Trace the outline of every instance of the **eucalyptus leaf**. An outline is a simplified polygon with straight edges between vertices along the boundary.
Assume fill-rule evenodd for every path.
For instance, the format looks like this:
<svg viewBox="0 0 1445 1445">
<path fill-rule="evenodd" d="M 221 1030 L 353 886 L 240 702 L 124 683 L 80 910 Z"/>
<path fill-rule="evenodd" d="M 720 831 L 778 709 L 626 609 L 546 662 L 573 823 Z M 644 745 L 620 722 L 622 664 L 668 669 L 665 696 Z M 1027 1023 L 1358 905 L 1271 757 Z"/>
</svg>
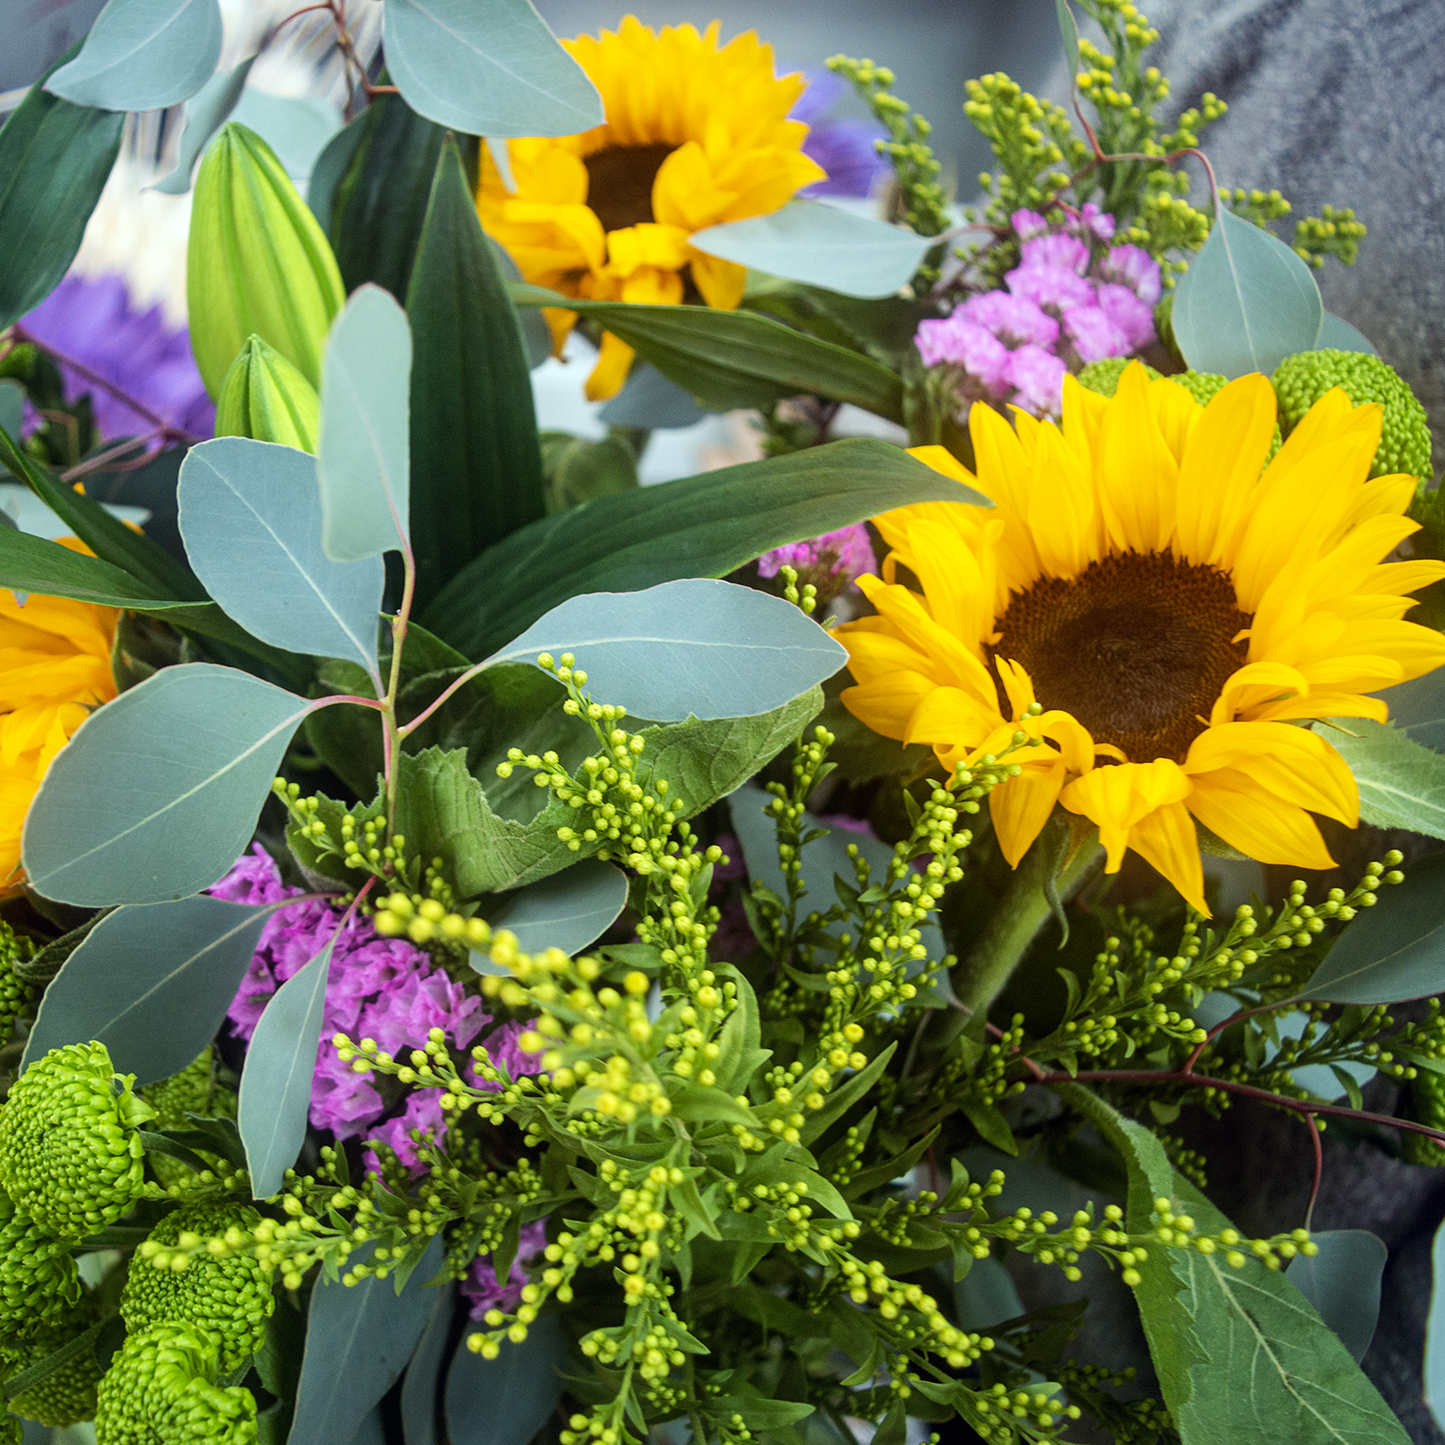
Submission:
<svg viewBox="0 0 1445 1445">
<path fill-rule="evenodd" d="M 1339 936 L 1298 997 L 1343 1004 L 1377 1005 L 1424 997 L 1445 990 L 1445 855 L 1443 851 L 1410 864 L 1401 885 L 1380 887 L 1377 904 L 1362 911 Z"/>
<path fill-rule="evenodd" d="M 438 124 L 466 134 L 496 137 L 573 135 L 605 122 L 600 95 L 577 62 L 560 46 L 529 0 L 387 0 L 384 17 L 384 47 L 391 75 L 410 107 Z"/>
<path fill-rule="evenodd" d="M 186 102 L 185 118 L 176 165 L 169 174 L 150 188 L 166 194 L 179 195 L 189 191 L 196 162 L 214 135 L 230 116 L 240 99 L 256 56 L 252 55 L 244 59 L 231 69 L 212 76 L 201 89 Z"/>
<path fill-rule="evenodd" d="M 589 594 L 567 600 L 541 618 L 492 661 L 534 660 L 539 653 L 572 653 L 587 676 L 587 690 L 597 701 L 623 705 L 630 714 L 660 721 L 680 721 L 692 715 L 702 720 L 759 715 L 777 709 L 830 676 L 847 662 L 844 648 L 791 603 L 770 594 L 718 580 L 693 578 L 664 583 L 640 592 Z"/>
<path fill-rule="evenodd" d="M 1313 1256 L 1297 1255 L 1285 1272 L 1287 1277 L 1305 1296 L 1358 1364 L 1370 1346 L 1378 1320 L 1382 1276 L 1388 1260 L 1388 1248 L 1379 1237 L 1365 1230 L 1342 1230 L 1313 1233 L 1311 1237 L 1319 1252 Z"/>
<path fill-rule="evenodd" d="M 1326 310 L 1319 334 L 1314 345 L 1315 349 L 1330 349 L 1378 355 L 1378 350 L 1357 328 Z"/>
<path fill-rule="evenodd" d="M 197 662 L 165 668 L 93 713 L 52 763 L 26 817 L 21 856 L 31 886 L 42 896 L 84 907 L 157 902 L 196 893 L 221 877 L 245 848 L 289 740 L 312 704 L 239 671 Z"/>
<path fill-rule="evenodd" d="M 42 302 L 64 276 L 79 249 L 83 233 L 108 178 L 120 148 L 124 115 L 74 104 L 46 91 L 42 76 L 0 128 L 0 330 L 9 326 Z"/>
<path fill-rule="evenodd" d="M 213 74 L 222 49 L 222 20 L 218 0 L 109 0 L 96 19 L 79 55 L 56 71 L 47 82 L 48 91 L 76 104 L 122 112 L 161 109 L 178 103 L 197 93 Z"/>
<path fill-rule="evenodd" d="M 323 359 L 320 433 L 317 464 L 323 522 L 322 544 L 325 555 L 337 562 L 351 562 L 406 547 L 409 530 L 409 395 L 412 352 L 410 329 L 403 309 L 384 289 L 368 283 L 352 295 L 329 334 Z"/>
<path fill-rule="evenodd" d="M 655 430 L 675 429 L 693 426 L 710 414 L 699 408 L 687 392 L 665 377 L 649 363 L 637 362 L 633 366 L 621 391 L 604 405 L 598 413 L 598 419 L 608 426 Z"/>
<path fill-rule="evenodd" d="M 290 177 L 299 182 L 308 179 L 329 142 L 342 128 L 342 116 L 335 105 L 317 95 L 276 95 L 248 85 L 243 91 L 236 105 L 233 118 L 261 136 L 272 149 Z"/>
<path fill-rule="evenodd" d="M 795 200 L 767 215 L 705 228 L 690 235 L 688 244 L 700 251 L 780 278 L 829 289 L 853 297 L 876 298 L 893 295 L 907 284 L 938 239 L 918 236 L 912 231 L 816 201 Z"/>
<path fill-rule="evenodd" d="M 770 549 L 827 533 L 908 504 L 945 501 L 989 505 L 982 495 L 938 473 L 896 447 L 873 439 L 850 439 L 765 461 L 748 463 L 665 484 L 605 496 L 533 524 L 487 550 L 453 579 L 421 616 L 423 624 L 470 656 L 485 656 L 508 642 L 552 607 L 580 593 L 635 591 L 679 578 L 723 577 Z"/>
<path fill-rule="evenodd" d="M 770 318 L 755 313 L 690 306 L 580 300 L 535 286 L 515 285 L 510 290 L 518 305 L 569 309 L 590 318 L 632 347 L 643 358 L 710 410 L 762 407 L 797 395 L 811 395 L 854 404 L 900 424 L 903 420 L 903 391 L 900 376 L 869 357 L 794 330 Z"/>
<path fill-rule="evenodd" d="M 331 561 L 322 548 L 323 513 L 315 459 L 304 451 L 242 437 L 222 437 L 192 448 L 182 466 L 179 486 L 180 528 L 191 563 L 206 588 L 227 613 L 255 636 L 289 651 L 356 661 L 366 668 L 381 691 L 377 652 L 378 621 L 384 584 L 384 561 L 375 555 L 348 562 Z"/>
<path fill-rule="evenodd" d="M 543 1313 L 528 1327 L 527 1338 L 519 1343 L 504 1342 L 495 1360 L 487 1360 L 467 1349 L 464 1340 L 459 1343 L 447 1375 L 445 1403 L 447 1429 L 452 1445 L 527 1445 L 548 1420 L 562 1395 L 563 1381 L 559 1371 L 564 1362 L 566 1339 L 557 1313 Z"/>
<path fill-rule="evenodd" d="M 1067 0 L 1056 0 L 1056 4 L 1061 40 L 1072 86 L 1079 69 L 1079 37 L 1077 25 L 1071 8 Z"/>
<path fill-rule="evenodd" d="M 276 907 L 250 907 L 202 895 L 171 902 L 121 907 L 105 915 L 70 955 L 47 988 L 26 1045 L 23 1066 L 63 1045 L 94 1040 L 106 1045 L 117 1072 L 134 1074 L 141 1085 L 176 1075 L 199 1055 L 219 1030 L 254 953 L 261 931 Z"/>
<path fill-rule="evenodd" d="M 443 1284 L 434 1291 L 435 1298 L 426 1327 L 407 1368 L 400 1401 L 405 1445 L 443 1445 L 441 1384 L 456 1301 L 455 1290 Z"/>
<path fill-rule="evenodd" d="M 1134 1291 L 1165 1401 L 1184 1445 L 1281 1445 L 1405 1445 L 1409 1438 L 1347 1350 L 1290 1280 L 1249 1257 L 1240 1269 L 1229 1267 L 1223 1253 L 1154 1246 L 1136 1268 L 1144 1278 Z M 1126 1222 L 1130 1234 L 1151 1233 L 1155 1198 L 1169 1198 L 1176 1212 L 1193 1217 L 1198 1234 L 1217 1236 L 1230 1222 L 1192 1185 L 1173 1170 L 1158 1139 L 1078 1085 L 1054 1086 L 1116 1147 L 1127 1167 L 1129 1182 Z"/>
<path fill-rule="evenodd" d="M 1317 285 L 1307 262 L 1271 233 L 1222 208 L 1205 244 L 1191 262 L 1174 295 L 1171 320 L 1176 340 L 1191 370 L 1220 373 L 1232 379 L 1253 372 L 1272 373 L 1285 357 L 1315 348 L 1325 313 Z"/>
<path fill-rule="evenodd" d="M 511 930 L 523 951 L 533 954 L 554 946 L 571 955 L 578 954 L 609 928 L 627 904 L 628 886 L 627 876 L 613 864 L 588 858 L 516 893 L 488 920 L 493 928 Z"/>
<path fill-rule="evenodd" d="M 1366 823 L 1382 828 L 1399 828 L 1445 840 L 1445 757 L 1416 741 L 1398 728 L 1365 719 L 1345 719 L 1343 728 L 1319 729 L 1349 765 L 1359 790 L 1361 816 Z"/>
<path fill-rule="evenodd" d="M 530 377 L 521 332 L 491 246 L 486 242 L 454 139 L 447 138 L 439 157 L 406 300 L 415 349 L 411 383 L 411 538 L 416 560 L 418 606 L 422 606 L 491 544 L 545 515 L 542 469 Z"/>
<path fill-rule="evenodd" d="M 286 1170 L 294 1165 L 305 1137 L 331 960 L 340 931 L 338 927 L 322 950 L 281 986 L 265 1006 L 248 1047 L 240 1088 L 237 1120 L 246 1155 L 254 1198 L 264 1199 L 280 1191 Z"/>
<path fill-rule="evenodd" d="M 437 1290 L 425 1287 L 443 1265 L 443 1240 L 438 1233 L 399 1293 L 390 1278 L 368 1277 L 349 1287 L 334 1279 L 321 1279 L 312 1293 L 307 1320 L 306 1345 L 288 1445 L 333 1445 L 348 1440 L 406 1367 L 423 1334 L 437 1299 Z M 369 1258 L 373 1245 L 359 1247 L 351 1256 L 358 1264 Z"/>
</svg>

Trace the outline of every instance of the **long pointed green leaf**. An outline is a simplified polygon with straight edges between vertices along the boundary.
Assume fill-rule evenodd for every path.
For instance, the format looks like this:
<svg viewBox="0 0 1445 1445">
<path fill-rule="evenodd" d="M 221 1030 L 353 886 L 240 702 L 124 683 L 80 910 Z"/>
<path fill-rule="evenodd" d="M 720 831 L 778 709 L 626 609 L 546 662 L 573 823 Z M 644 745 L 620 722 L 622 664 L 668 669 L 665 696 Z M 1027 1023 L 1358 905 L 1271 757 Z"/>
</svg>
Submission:
<svg viewBox="0 0 1445 1445">
<path fill-rule="evenodd" d="M 124 115 L 73 104 L 42 89 L 48 76 L 41 76 L 0 130 L 0 329 L 6 328 L 44 300 L 64 276 L 79 248 L 84 230 L 113 166 L 120 147 Z"/>
<path fill-rule="evenodd" d="M 491 248 L 484 237 L 455 143 L 448 137 L 438 162 L 406 304 L 415 347 L 411 383 L 411 537 L 417 565 L 417 598 L 421 607 L 489 546 L 546 514 L 542 469 L 530 378 L 519 326 Z"/>
<path fill-rule="evenodd" d="M 534 285 L 512 286 L 513 299 L 520 305 L 563 308 L 585 314 L 634 348 L 640 356 L 696 398 L 703 406 L 718 410 L 762 406 L 797 395 L 815 395 L 830 400 L 851 403 L 898 423 L 904 421 L 901 378 L 871 358 L 791 329 L 776 320 L 751 312 L 719 310 L 700 306 L 675 306 L 572 299 Z"/>
<path fill-rule="evenodd" d="M 771 548 L 823 534 L 908 504 L 942 501 L 987 505 L 987 499 L 884 442 L 853 438 L 767 461 L 749 463 L 662 485 L 601 497 L 526 527 L 492 548 L 458 574 L 421 617 L 428 629 L 470 656 L 483 657 L 511 640 L 549 609 L 578 593 L 637 590 L 683 577 L 723 577 Z"/>
</svg>

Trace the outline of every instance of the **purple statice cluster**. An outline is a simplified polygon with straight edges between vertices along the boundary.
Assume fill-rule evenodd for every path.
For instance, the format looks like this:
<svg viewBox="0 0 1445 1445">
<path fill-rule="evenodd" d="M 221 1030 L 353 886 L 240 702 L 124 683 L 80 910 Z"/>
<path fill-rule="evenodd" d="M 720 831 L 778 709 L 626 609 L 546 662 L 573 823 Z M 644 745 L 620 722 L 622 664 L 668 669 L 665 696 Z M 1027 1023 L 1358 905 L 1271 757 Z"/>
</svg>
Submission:
<svg viewBox="0 0 1445 1445">
<path fill-rule="evenodd" d="M 124 279 L 117 274 L 89 277 L 71 272 L 20 324 L 23 333 L 56 357 L 68 401 L 90 392 L 95 422 L 103 438 L 111 440 L 150 432 L 156 416 L 176 431 L 198 439 L 213 435 L 216 408 L 207 394 L 193 357 L 186 328 L 170 325 L 159 305 L 137 309 Z M 96 376 L 111 384 L 113 391 L 95 381 Z M 123 398 L 132 397 L 144 411 Z"/>
<path fill-rule="evenodd" d="M 757 561 L 761 578 L 776 578 L 784 565 L 792 566 L 799 574 L 800 582 L 813 582 L 821 593 L 835 594 L 853 582 L 858 575 L 875 570 L 877 563 L 866 525 L 859 523 L 800 542 L 781 546 L 763 554 Z"/>
<path fill-rule="evenodd" d="M 340 1059 L 329 1040 L 339 1031 L 355 1039 L 370 1037 L 394 1057 L 425 1045 L 432 1028 L 441 1028 L 459 1048 L 466 1048 L 492 1021 L 476 994 L 467 992 L 408 940 L 378 936 L 367 918 L 355 915 L 343 928 L 332 955 L 310 1109 L 311 1124 L 342 1138 L 364 1136 L 386 1142 L 409 1169 L 418 1165 L 412 1130 L 431 1131 L 439 1139 L 446 1123 L 434 1089 L 412 1092 L 400 1116 L 383 1121 L 388 1106 L 367 1075 L 356 1073 Z M 249 1041 L 267 1003 L 279 987 L 321 952 L 345 915 L 326 899 L 306 898 L 274 914 L 265 925 L 253 958 L 227 1015 L 234 1033 Z M 277 903 L 301 892 L 283 884 L 275 863 L 259 844 L 208 892 L 221 899 L 251 905 Z M 539 1065 L 516 1046 L 521 1026 L 513 1022 L 494 1029 L 484 1040 L 492 1060 L 512 1073 L 534 1072 Z"/>
<path fill-rule="evenodd" d="M 1034 415 L 1060 416 L 1064 374 L 1089 362 L 1132 355 L 1156 340 L 1152 310 L 1162 294 L 1159 264 L 1142 248 L 1130 244 L 1112 245 L 1115 218 L 1088 202 L 1078 214 L 1064 212 L 1055 220 L 1024 209 L 1014 213 L 1010 222 L 1021 243 L 1022 263 L 1004 276 L 1005 288 L 969 297 L 946 318 L 921 321 L 914 341 L 926 366 L 960 367 L 969 381 L 959 388 L 962 396 L 1014 404 Z"/>
<path fill-rule="evenodd" d="M 545 1219 L 520 1227 L 520 1242 L 505 1283 L 498 1283 L 491 1254 L 483 1254 L 474 1260 L 467 1275 L 460 1283 L 460 1292 L 468 1300 L 470 1317 L 478 1321 L 493 1307 L 509 1313 L 520 1301 L 522 1288 L 528 1283 L 529 1277 L 525 1266 L 547 1247 Z"/>
</svg>

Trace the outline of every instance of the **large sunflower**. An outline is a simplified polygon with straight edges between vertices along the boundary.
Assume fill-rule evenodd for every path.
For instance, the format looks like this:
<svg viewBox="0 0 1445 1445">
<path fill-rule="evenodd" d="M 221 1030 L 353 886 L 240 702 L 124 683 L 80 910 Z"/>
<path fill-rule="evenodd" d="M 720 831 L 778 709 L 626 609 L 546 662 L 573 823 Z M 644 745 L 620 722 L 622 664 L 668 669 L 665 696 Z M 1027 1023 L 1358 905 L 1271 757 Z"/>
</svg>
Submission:
<svg viewBox="0 0 1445 1445">
<path fill-rule="evenodd" d="M 595 84 L 604 102 L 606 124 L 569 137 L 512 139 L 507 144 L 516 190 L 508 191 L 489 153 L 483 153 L 477 208 L 484 228 L 509 251 L 525 279 L 574 297 L 674 304 L 683 302 L 689 281 L 707 305 L 733 310 L 742 300 L 746 269 L 693 249 L 687 238 L 705 227 L 774 212 L 804 186 L 826 178 L 820 166 L 800 151 L 809 127 L 786 117 L 807 84 L 801 74 L 775 78 L 772 48 L 748 31 L 721 47 L 716 20 L 700 35 L 691 24 L 654 30 L 628 15 L 617 31 L 562 42 Z M 593 400 L 612 396 L 624 382 L 633 350 L 608 333 L 586 391 Z M 548 315 L 559 346 L 576 317 L 560 310 Z"/>
<path fill-rule="evenodd" d="M 27 810 L 53 758 L 94 708 L 117 695 L 110 659 L 118 610 L 63 598 L 32 595 L 21 608 L 9 590 L 0 590 L 0 889 L 14 882 L 19 867 L 21 833 Z M 88 554 L 88 549 L 74 539 L 62 539 L 62 544 Z"/>
<path fill-rule="evenodd" d="M 905 507 L 877 519 L 890 551 L 878 576 L 857 579 L 879 613 L 839 628 L 856 682 L 842 697 L 857 716 L 882 735 L 931 745 L 945 766 L 1004 749 L 1019 731 L 1039 742 L 1013 755 L 1023 771 L 990 796 L 1002 851 L 1016 866 L 1057 803 L 1097 824 L 1111 872 L 1132 847 L 1169 878 L 1195 908 L 1206 912 L 1194 818 L 1237 850 L 1263 862 L 1324 869 L 1332 863 L 1311 812 L 1357 824 L 1358 794 L 1348 766 L 1306 719 L 1386 716 L 1385 704 L 1364 694 L 1445 664 L 1445 637 L 1402 619 L 1414 590 L 1445 576 L 1445 564 L 1433 561 L 1381 562 L 1417 526 L 1403 516 L 1416 482 L 1404 474 L 1368 479 L 1383 422 L 1380 405 L 1355 406 L 1336 388 L 1314 405 L 1266 467 L 1277 411 L 1272 385 L 1258 374 L 1231 382 L 1204 408 L 1170 379 L 1154 380 L 1135 362 L 1108 400 L 1065 378 L 1062 429 L 1017 411 L 1014 427 L 983 403 L 970 413 L 977 479 L 940 447 L 918 448 L 913 455 L 996 500 L 993 510 L 943 503 Z"/>
</svg>

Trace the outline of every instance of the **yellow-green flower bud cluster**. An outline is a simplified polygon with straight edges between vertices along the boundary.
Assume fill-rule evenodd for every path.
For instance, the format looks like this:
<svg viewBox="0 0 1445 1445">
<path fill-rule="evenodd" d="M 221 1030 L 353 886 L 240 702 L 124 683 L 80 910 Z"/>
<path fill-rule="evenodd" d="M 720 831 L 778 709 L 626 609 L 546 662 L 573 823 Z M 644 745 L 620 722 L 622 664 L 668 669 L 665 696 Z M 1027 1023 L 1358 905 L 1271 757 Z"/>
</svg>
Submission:
<svg viewBox="0 0 1445 1445">
<path fill-rule="evenodd" d="M 1358 258 L 1360 242 L 1367 233 L 1367 226 L 1356 219 L 1352 209 L 1323 205 L 1320 217 L 1304 217 L 1297 222 L 1292 244 L 1297 253 L 1313 267 L 1322 267 L 1326 256 L 1333 255 L 1346 265 L 1353 265 Z"/>
<path fill-rule="evenodd" d="M 96 1445 L 253 1445 L 257 1438 L 255 1397 L 240 1386 L 220 1387 L 218 1341 L 201 1327 L 164 1325 L 129 1334 L 99 1385 L 95 1419 Z"/>
<path fill-rule="evenodd" d="M 438 897 L 393 892 L 378 903 L 373 918 L 373 925 L 378 933 L 386 937 L 407 936 L 412 942 L 423 945 L 439 941 L 473 949 L 484 948 L 492 939 L 491 929 L 483 919 L 449 910 Z"/>
<path fill-rule="evenodd" d="M 21 1418 L 52 1427 L 63 1427 L 90 1420 L 96 1412 L 96 1388 L 102 1374 L 91 1349 L 81 1347 L 75 1355 L 36 1384 L 7 1401 L 10 1410 Z M 20 1341 L 12 1341 L 0 1346 L 0 1372 L 9 1380 L 28 1371 L 90 1329 L 100 1317 L 92 1299 L 87 1297 L 50 1316 L 45 1325 Z"/>
<path fill-rule="evenodd" d="M 1039 1390 L 1011 1389 L 1002 1383 L 995 1383 L 988 1391 L 970 1393 L 966 1417 L 978 1435 L 986 1441 L 1010 1442 L 1019 1439 L 1018 1426 L 1027 1425 L 1051 1435 L 1065 1421 L 1077 1420 L 1081 1415 L 1079 1408 Z"/>
<path fill-rule="evenodd" d="M 216 1250 L 192 1255 L 204 1237 L 224 1237 L 232 1229 L 250 1232 L 261 1219 L 253 1208 L 224 1204 L 201 1204 L 182 1207 L 165 1216 L 138 1249 L 120 1299 L 120 1313 L 130 1334 L 165 1324 L 203 1327 L 217 1341 L 221 1373 L 227 1373 L 260 1347 L 275 1302 L 268 1272 L 253 1256 Z"/>
<path fill-rule="evenodd" d="M 1242 1268 L 1252 1258 L 1271 1270 L 1279 1270 L 1297 1256 L 1314 1257 L 1320 1249 L 1311 1239 L 1308 1229 L 1297 1229 L 1265 1239 L 1247 1239 L 1232 1228 L 1227 1228 L 1214 1235 L 1199 1234 L 1193 1217 L 1177 1211 L 1171 1201 L 1161 1196 L 1154 1201 L 1154 1236 L 1162 1245 L 1177 1249 L 1192 1249 L 1207 1256 L 1222 1251 L 1226 1265 L 1234 1269 Z M 1141 1281 L 1137 1270 L 1126 1267 L 1123 1276 L 1125 1284 L 1136 1285 Z M 1132 1251 L 1136 1262 L 1145 1258 L 1144 1251 L 1136 1246 Z"/>
<path fill-rule="evenodd" d="M 152 1110 L 132 1092 L 133 1076 L 116 1076 L 106 1047 L 98 1043 L 64 1045 L 31 1064 L 14 1086 L 0 1112 L 0 1182 L 20 1210 L 58 1237 L 80 1239 L 116 1222 L 144 1191 L 144 1150 L 136 1125 L 152 1117 Z"/>
</svg>

